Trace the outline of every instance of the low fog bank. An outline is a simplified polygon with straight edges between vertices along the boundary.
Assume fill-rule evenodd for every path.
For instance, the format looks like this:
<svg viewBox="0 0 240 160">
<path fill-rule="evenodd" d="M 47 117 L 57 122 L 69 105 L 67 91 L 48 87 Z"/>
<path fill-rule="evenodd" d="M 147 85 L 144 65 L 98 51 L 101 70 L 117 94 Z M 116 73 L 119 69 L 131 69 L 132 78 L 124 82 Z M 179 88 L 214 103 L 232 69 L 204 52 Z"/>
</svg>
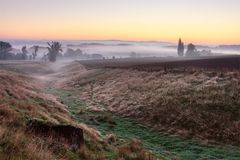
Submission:
<svg viewBox="0 0 240 160">
<path fill-rule="evenodd" d="M 171 48 L 167 48 L 163 46 L 170 45 L 171 45 L 171 43 L 163 42 L 145 42 L 123 41 L 59 41 L 62 45 L 63 53 L 64 53 L 69 49 L 77 50 L 78 49 L 82 50 L 84 54 L 100 54 L 104 57 L 107 58 L 112 58 L 113 56 L 117 58 L 125 58 L 130 56 L 133 52 L 137 54 L 139 58 L 140 57 L 150 57 L 157 56 L 155 57 L 166 56 L 176 56 L 176 50 Z M 7 41 L 10 42 L 13 46 L 13 51 L 11 52 L 17 53 L 21 51 L 22 46 L 26 46 L 27 47 L 29 52 L 32 52 L 32 46 L 36 45 L 40 46 L 38 53 L 38 57 L 37 58 L 44 56 L 43 55 L 48 53 L 47 46 L 47 41 Z"/>
<path fill-rule="evenodd" d="M 214 45 L 216 46 L 211 45 L 207 46 L 208 45 L 196 45 L 196 49 L 201 50 L 211 51 L 213 54 L 214 55 L 240 55 L 240 45 Z M 176 45 L 168 45 L 164 46 L 164 48 L 168 48 L 170 49 L 177 50 L 178 46 Z M 187 45 L 185 45 L 184 47 L 186 50 L 187 46 Z"/>
<path fill-rule="evenodd" d="M 69 49 L 75 50 L 79 49 L 85 54 L 93 55 L 94 54 L 98 54 L 102 55 L 105 59 L 110 59 L 114 57 L 117 58 L 124 58 L 131 57 L 134 53 L 134 56 L 139 57 L 174 57 L 178 56 L 177 53 L 177 45 L 172 43 L 164 42 L 159 42 L 151 41 L 147 42 L 143 41 L 142 42 L 128 41 L 108 40 L 110 41 L 60 41 L 61 45 L 62 43 L 63 54 Z M 47 46 L 47 41 L 9 41 L 13 46 L 13 50 L 12 52 L 16 53 L 21 52 L 21 46 L 27 46 L 29 53 L 33 52 L 32 46 L 36 45 L 40 46 L 38 52 L 37 59 L 41 58 L 48 53 Z M 196 45 L 197 49 L 211 50 L 214 55 L 235 54 L 240 54 L 240 47 L 227 45 L 215 46 L 200 46 Z"/>
</svg>

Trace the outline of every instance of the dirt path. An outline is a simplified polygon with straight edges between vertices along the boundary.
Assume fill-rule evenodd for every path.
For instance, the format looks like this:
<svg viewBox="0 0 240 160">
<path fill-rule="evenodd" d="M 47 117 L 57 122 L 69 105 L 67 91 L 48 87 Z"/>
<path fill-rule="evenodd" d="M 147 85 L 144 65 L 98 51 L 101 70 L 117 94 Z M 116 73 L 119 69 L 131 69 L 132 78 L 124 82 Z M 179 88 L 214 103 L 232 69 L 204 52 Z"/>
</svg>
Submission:
<svg viewBox="0 0 240 160">
<path fill-rule="evenodd" d="M 62 61 L 64 62 L 52 63 L 40 63 L 38 66 L 38 63 L 32 63 L 29 65 L 27 64 L 16 66 L 19 63 L 15 64 L 16 63 L 10 64 L 11 67 L 11 65 L 15 66 L 11 68 L 18 68 L 20 72 L 23 72 L 31 77 L 35 80 L 36 84 L 37 85 L 41 85 L 39 86 L 43 88 L 52 87 L 61 87 L 61 84 L 66 81 L 67 81 L 68 78 L 74 76 L 75 73 L 76 72 L 80 72 L 84 71 L 84 67 L 82 66 L 78 63 L 80 65 L 76 65 L 76 63 L 71 61 Z M 74 73 L 73 71 L 75 70 L 75 71 Z"/>
</svg>

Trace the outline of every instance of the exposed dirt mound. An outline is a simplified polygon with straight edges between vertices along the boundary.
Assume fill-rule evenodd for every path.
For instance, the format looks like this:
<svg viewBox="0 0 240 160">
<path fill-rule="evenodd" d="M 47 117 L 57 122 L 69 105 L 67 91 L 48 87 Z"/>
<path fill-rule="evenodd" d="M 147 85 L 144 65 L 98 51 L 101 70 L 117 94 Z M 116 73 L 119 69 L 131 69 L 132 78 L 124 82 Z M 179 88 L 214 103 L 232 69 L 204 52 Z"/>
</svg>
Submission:
<svg viewBox="0 0 240 160">
<path fill-rule="evenodd" d="M 124 116 L 129 116 L 148 126 L 157 130 L 187 137 L 195 137 L 209 141 L 214 141 L 240 145 L 240 75 L 239 71 L 226 71 L 226 72 L 202 70 L 196 71 L 192 70 L 188 70 L 180 72 L 173 70 L 169 72 L 162 70 L 155 72 L 149 72 L 126 69 L 107 69 L 105 70 L 96 70 L 96 74 L 90 73 L 87 75 L 80 75 L 78 80 L 69 81 L 66 85 L 76 88 L 81 88 L 82 96 L 90 106 L 100 107 L 102 106 L 106 107 L 111 111 L 119 113 Z"/>
<path fill-rule="evenodd" d="M 27 122 L 28 131 L 35 133 L 35 134 L 40 135 L 47 137 L 51 137 L 55 139 L 59 142 L 67 143 L 76 149 L 79 149 L 84 143 L 83 131 L 81 128 L 77 128 L 73 126 L 69 125 L 57 125 L 50 123 L 45 123 L 41 121 L 33 120 L 29 121 Z"/>
</svg>

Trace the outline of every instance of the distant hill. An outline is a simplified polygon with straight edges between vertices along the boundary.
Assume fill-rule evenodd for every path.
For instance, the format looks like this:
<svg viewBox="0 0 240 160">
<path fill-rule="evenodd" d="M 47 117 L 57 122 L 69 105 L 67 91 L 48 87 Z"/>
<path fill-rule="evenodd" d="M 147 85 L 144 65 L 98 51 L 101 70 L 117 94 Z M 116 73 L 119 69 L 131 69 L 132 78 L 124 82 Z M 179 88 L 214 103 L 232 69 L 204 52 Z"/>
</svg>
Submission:
<svg viewBox="0 0 240 160">
<path fill-rule="evenodd" d="M 215 48 L 215 49 L 228 50 L 240 51 L 240 45 L 220 45 Z"/>
</svg>

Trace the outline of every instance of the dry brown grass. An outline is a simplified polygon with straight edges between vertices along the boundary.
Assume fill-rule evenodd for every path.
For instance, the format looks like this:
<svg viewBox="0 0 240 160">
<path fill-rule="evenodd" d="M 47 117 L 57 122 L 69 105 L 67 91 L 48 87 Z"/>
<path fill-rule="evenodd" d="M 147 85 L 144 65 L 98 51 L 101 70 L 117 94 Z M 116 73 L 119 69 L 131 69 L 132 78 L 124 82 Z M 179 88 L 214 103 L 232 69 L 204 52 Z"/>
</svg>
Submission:
<svg viewBox="0 0 240 160">
<path fill-rule="evenodd" d="M 131 141 L 130 139 L 130 142 L 119 147 L 118 148 L 119 159 L 124 159 L 122 160 L 126 159 L 141 160 L 157 160 L 157 158 L 156 157 L 151 155 L 151 153 L 145 151 L 143 147 L 141 142 L 140 141 L 136 139 L 132 139 Z"/>
<path fill-rule="evenodd" d="M 35 160 L 40 160 L 44 159 L 48 160 L 57 159 L 75 159 L 98 160 L 105 160 L 106 158 L 105 152 L 110 152 L 117 156 L 119 149 L 115 146 L 109 144 L 102 139 L 102 135 L 96 130 L 84 124 L 76 122 L 70 115 L 66 106 L 61 103 L 58 98 L 52 95 L 43 93 L 41 89 L 46 83 L 41 81 L 41 79 L 36 79 L 25 74 L 15 72 L 14 67 L 10 69 L 0 69 L 0 144 L 0 159 L 9 160 L 20 160 L 24 159 Z M 84 136 L 88 143 L 79 150 L 72 150 L 70 145 L 57 142 L 54 138 L 38 136 L 32 133 L 27 130 L 26 124 L 29 119 L 35 119 L 49 122 L 57 124 L 67 123 L 82 128 L 84 131 Z M 33 71 L 30 68 L 32 64 L 20 64 L 19 70 L 29 73 Z M 57 74 L 51 74 L 52 78 L 59 78 L 63 73 L 61 72 Z M 73 66 L 67 69 L 73 70 L 77 69 Z M 44 73 L 44 67 L 39 69 L 40 71 Z M 66 76 L 67 80 L 70 77 Z M 61 80 L 59 84 L 62 84 Z M 77 66 L 78 68 L 82 66 Z"/>
<path fill-rule="evenodd" d="M 23 129 L 24 128 L 20 128 L 12 127 L 13 128 L 6 127 L 4 131 L 0 136 L 0 148 L 1 146 L 0 158 L 8 160 L 23 159 L 41 160 L 43 159 L 50 160 L 54 159 L 58 159 L 61 157 L 58 155 L 54 154 L 50 147 L 50 142 L 45 140 L 26 133 Z"/>
<path fill-rule="evenodd" d="M 36 136 L 26 131 L 26 123 L 28 119 L 39 119 L 57 124 L 68 123 L 79 127 L 83 129 L 86 137 L 90 137 L 92 142 L 96 144 L 102 142 L 102 141 L 97 131 L 83 124 L 79 124 L 72 119 L 65 105 L 61 104 L 55 96 L 43 93 L 37 84 L 38 80 L 31 78 L 26 75 L 12 71 L 0 69 L 0 140 L 0 159 L 13 160 L 25 159 L 40 160 L 44 159 L 48 160 L 57 159 L 70 159 L 71 155 L 67 155 L 68 149 L 72 152 L 70 146 L 66 144 L 60 144 L 53 139 Z M 70 153 L 77 157 L 81 156 L 81 153 Z M 89 150 L 87 153 L 95 154 L 94 151 Z"/>
<path fill-rule="evenodd" d="M 203 139 L 209 141 L 214 141 L 235 144 L 240 144 L 240 125 L 239 121 L 240 113 L 240 75 L 239 71 L 223 71 L 197 70 L 191 69 L 180 72 L 172 70 L 166 73 L 165 71 L 149 72 L 127 69 L 123 70 L 119 69 L 107 69 L 103 74 L 95 75 L 91 73 L 79 76 L 77 81 L 75 76 L 73 81 L 67 82 L 68 87 L 81 88 L 83 97 L 90 107 L 98 107 L 103 105 L 111 111 L 119 113 L 125 116 L 131 117 L 148 126 L 157 130 L 187 137 L 193 137 Z"/>
<path fill-rule="evenodd" d="M 66 120 L 66 119 L 70 119 L 67 111 L 66 106 L 57 101 L 57 98 L 50 95 L 45 94 L 41 92 L 40 88 L 33 83 L 33 79 L 18 73 L 12 72 L 10 71 L 0 70 L 0 103 L 1 107 L 3 105 L 9 109 L 7 110 L 12 110 L 16 112 L 28 112 L 27 116 L 31 115 L 36 117 L 40 117 L 47 120 L 52 121 L 53 119 L 49 117 L 49 113 L 55 114 L 57 116 L 61 117 Z"/>
<path fill-rule="evenodd" d="M 40 159 L 38 160 L 47 159 L 56 159 L 56 155 L 53 154 L 49 148 L 48 144 L 43 140 L 28 134 L 25 131 L 25 124 L 27 119 L 32 118 L 39 118 L 48 121 L 52 121 L 56 123 L 60 123 L 58 119 L 54 118 L 54 115 L 62 116 L 62 119 L 70 121 L 70 117 L 64 106 L 59 104 L 48 96 L 41 93 L 38 87 L 33 83 L 33 79 L 24 75 L 10 71 L 0 70 L 0 136 L 0 159 L 7 159 L 11 160 L 20 159 Z"/>
</svg>

